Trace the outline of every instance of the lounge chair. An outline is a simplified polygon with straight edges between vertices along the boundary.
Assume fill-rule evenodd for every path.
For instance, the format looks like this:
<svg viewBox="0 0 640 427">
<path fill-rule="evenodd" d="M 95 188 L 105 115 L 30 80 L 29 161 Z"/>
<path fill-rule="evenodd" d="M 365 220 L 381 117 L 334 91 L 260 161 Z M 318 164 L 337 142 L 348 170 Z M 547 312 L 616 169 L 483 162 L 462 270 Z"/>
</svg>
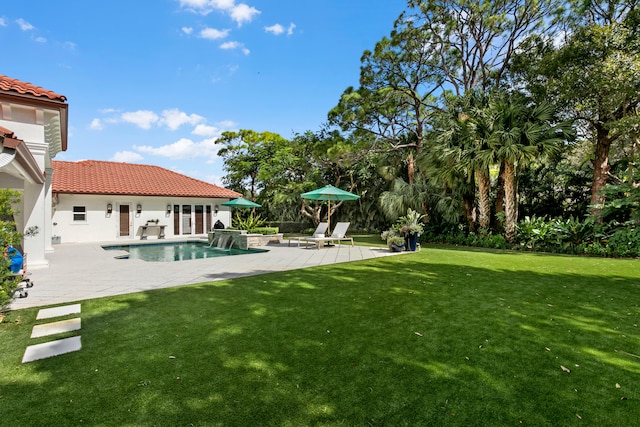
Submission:
<svg viewBox="0 0 640 427">
<path fill-rule="evenodd" d="M 353 237 L 346 237 L 346 233 L 349 227 L 350 223 L 348 222 L 338 222 L 335 227 L 331 235 L 327 237 L 310 237 L 302 239 L 305 243 L 306 248 L 308 243 L 312 243 L 316 245 L 316 249 L 319 249 L 322 243 L 333 243 L 337 242 L 339 247 L 341 241 L 350 241 L 352 246 L 354 246 Z"/>
<path fill-rule="evenodd" d="M 313 233 L 312 236 L 301 236 L 289 237 L 288 240 L 288 246 L 292 245 L 291 244 L 292 239 L 293 240 L 298 242 L 298 247 L 300 246 L 300 242 L 303 241 L 308 238 L 317 237 L 322 237 L 326 236 L 326 232 L 328 228 L 328 223 L 326 222 L 320 222 L 316 229 Z"/>
</svg>

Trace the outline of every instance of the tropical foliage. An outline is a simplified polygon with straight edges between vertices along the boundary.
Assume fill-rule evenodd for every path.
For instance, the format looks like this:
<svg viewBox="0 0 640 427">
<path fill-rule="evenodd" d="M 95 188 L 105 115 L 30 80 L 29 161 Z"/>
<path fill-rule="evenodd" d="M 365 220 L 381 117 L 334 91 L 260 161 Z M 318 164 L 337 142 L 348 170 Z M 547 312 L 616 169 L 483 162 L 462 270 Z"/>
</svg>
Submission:
<svg viewBox="0 0 640 427">
<path fill-rule="evenodd" d="M 16 277 L 9 271 L 10 261 L 6 256 L 6 249 L 10 246 L 18 246 L 21 240 L 22 235 L 16 231 L 16 225 L 13 219 L 15 212 L 13 206 L 20 201 L 20 194 L 16 191 L 4 189 L 0 189 L 0 248 L 2 251 L 0 258 L 0 312 L 4 311 L 13 298 L 16 287 L 18 283 Z"/>
<path fill-rule="evenodd" d="M 408 0 L 406 10 L 397 18 L 390 33 L 362 55 L 359 86 L 345 89 L 321 130 L 297 135 L 289 141 L 275 134 L 244 131 L 223 134 L 226 183 L 263 204 L 265 217 L 275 221 L 308 221 L 312 226 L 327 218 L 326 204 L 304 201 L 298 195 L 329 183 L 362 196 L 355 202 L 331 204 L 331 218 L 350 221 L 354 229 L 373 231 L 388 229 L 410 208 L 425 216 L 424 240 L 451 240 L 467 244 L 617 255 L 626 252 L 609 242 L 629 237 L 628 248 L 634 248 L 635 227 L 640 223 L 640 183 L 636 171 L 640 156 L 640 17 L 637 1 L 480 0 Z M 550 238 L 538 236 L 548 224 Z M 533 226 L 544 221 L 542 229 Z"/>
</svg>

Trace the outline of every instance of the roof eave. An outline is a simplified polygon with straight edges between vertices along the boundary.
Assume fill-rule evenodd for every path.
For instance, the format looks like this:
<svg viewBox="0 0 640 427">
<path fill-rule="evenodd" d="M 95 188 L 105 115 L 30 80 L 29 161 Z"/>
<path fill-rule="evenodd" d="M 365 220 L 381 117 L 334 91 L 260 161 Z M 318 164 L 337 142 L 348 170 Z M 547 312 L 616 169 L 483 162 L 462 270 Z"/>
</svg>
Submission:
<svg viewBox="0 0 640 427">
<path fill-rule="evenodd" d="M 11 103 L 18 104 L 30 107 L 39 107 L 58 111 L 61 124 L 60 134 L 61 140 L 61 151 L 67 151 L 68 131 L 68 104 L 64 101 L 42 97 L 43 96 L 38 97 L 28 94 L 23 94 L 4 91 L 0 91 L 0 101 L 5 100 Z"/>
<path fill-rule="evenodd" d="M 14 161 L 17 162 L 24 178 L 33 183 L 42 184 L 45 182 L 45 175 L 41 170 L 36 160 L 27 146 L 22 140 L 4 136 L 0 136 L 2 139 L 2 148 L 15 151 Z"/>
</svg>

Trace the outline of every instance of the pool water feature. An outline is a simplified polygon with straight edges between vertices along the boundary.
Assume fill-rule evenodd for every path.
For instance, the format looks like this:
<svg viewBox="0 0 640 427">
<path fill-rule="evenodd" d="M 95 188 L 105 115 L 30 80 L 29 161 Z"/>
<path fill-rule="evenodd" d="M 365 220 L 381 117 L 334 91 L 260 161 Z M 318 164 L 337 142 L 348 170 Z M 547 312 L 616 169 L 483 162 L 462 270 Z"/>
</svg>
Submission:
<svg viewBox="0 0 640 427">
<path fill-rule="evenodd" d="M 220 248 L 215 246 L 211 246 L 206 242 L 197 241 L 199 242 L 188 241 L 186 242 L 167 242 L 147 244 L 134 244 L 101 246 L 106 250 L 119 250 L 128 252 L 127 256 L 117 257 L 120 259 L 138 259 L 151 262 L 160 262 L 179 261 L 229 256 L 245 254 L 254 254 L 269 251 L 265 249 L 251 248 L 246 250 L 234 248 Z"/>
</svg>

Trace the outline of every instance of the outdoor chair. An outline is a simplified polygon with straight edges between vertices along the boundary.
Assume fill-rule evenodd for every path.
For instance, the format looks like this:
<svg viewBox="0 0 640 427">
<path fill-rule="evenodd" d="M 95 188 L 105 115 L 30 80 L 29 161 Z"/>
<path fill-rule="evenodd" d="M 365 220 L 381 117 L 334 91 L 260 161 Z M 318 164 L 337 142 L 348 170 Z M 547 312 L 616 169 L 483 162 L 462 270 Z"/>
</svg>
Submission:
<svg viewBox="0 0 640 427">
<path fill-rule="evenodd" d="M 354 246 L 353 237 L 347 237 L 346 234 L 350 224 L 349 222 L 338 222 L 335 227 L 331 235 L 327 237 L 308 237 L 301 240 L 305 242 L 305 247 L 307 247 L 308 243 L 312 243 L 316 245 L 316 249 L 319 249 L 322 243 L 327 243 L 329 244 L 337 242 L 339 247 L 341 241 L 350 241 L 352 246 Z"/>
<path fill-rule="evenodd" d="M 328 223 L 326 222 L 320 222 L 316 229 L 313 233 L 312 236 L 300 236 L 288 237 L 288 246 L 292 245 L 291 244 L 292 239 L 293 240 L 298 242 L 298 247 L 300 246 L 300 242 L 303 241 L 308 238 L 317 237 L 324 237 L 326 236 L 326 232 L 328 228 Z"/>
</svg>

